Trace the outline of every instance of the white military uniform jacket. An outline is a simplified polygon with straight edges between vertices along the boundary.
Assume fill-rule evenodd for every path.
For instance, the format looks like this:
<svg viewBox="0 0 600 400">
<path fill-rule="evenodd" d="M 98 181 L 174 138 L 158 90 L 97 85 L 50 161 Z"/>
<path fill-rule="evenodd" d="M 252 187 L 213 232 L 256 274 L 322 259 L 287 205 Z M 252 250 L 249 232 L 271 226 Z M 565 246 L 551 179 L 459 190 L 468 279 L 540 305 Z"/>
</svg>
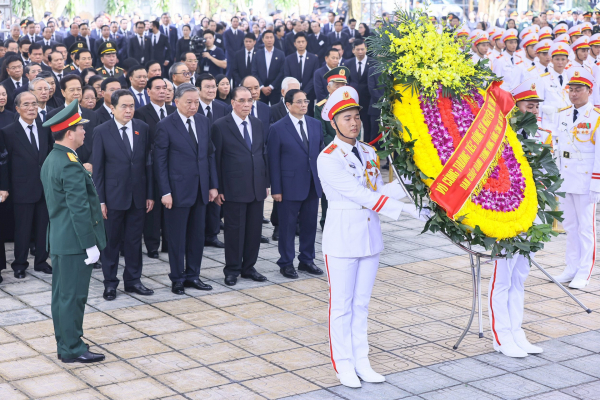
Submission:
<svg viewBox="0 0 600 400">
<path fill-rule="evenodd" d="M 565 70 L 562 74 L 557 73 L 553 68 L 549 68 L 547 73 L 540 74 L 539 83 L 537 90 L 539 96 L 544 99 L 540 110 L 541 124 L 543 128 L 551 130 L 554 129 L 556 114 L 558 110 L 571 105 L 569 98 L 567 87 L 570 77 L 570 73 Z M 560 83 L 559 75 L 563 78 L 562 86 Z"/>
<path fill-rule="evenodd" d="M 493 61 L 492 70 L 498 78 L 504 79 L 501 88 L 510 92 L 524 80 L 522 64 L 523 64 L 523 59 L 514 52 L 512 57 L 506 51 Z"/>
<path fill-rule="evenodd" d="M 558 151 L 559 165 L 561 176 L 564 180 L 561 187 L 561 191 L 574 194 L 588 194 L 590 190 L 600 192 L 600 142 L 598 138 L 600 123 L 600 109 L 594 108 L 593 103 L 589 102 L 578 109 L 577 119 L 573 123 L 574 107 L 570 106 L 559 111 L 557 121 L 551 135 L 557 136 L 558 144 Z"/>
<path fill-rule="evenodd" d="M 335 257 L 356 258 L 379 254 L 383 249 L 383 242 L 378 212 L 397 221 L 405 204 L 397 200 L 405 196 L 403 189 L 397 181 L 384 186 L 379 167 L 378 158 L 374 148 L 361 142 L 355 142 L 362 162 L 358 160 L 351 150 L 353 146 L 337 138 L 319 154 L 317 161 L 318 171 L 323 190 L 328 200 L 328 208 L 322 243 L 322 253 Z"/>
</svg>

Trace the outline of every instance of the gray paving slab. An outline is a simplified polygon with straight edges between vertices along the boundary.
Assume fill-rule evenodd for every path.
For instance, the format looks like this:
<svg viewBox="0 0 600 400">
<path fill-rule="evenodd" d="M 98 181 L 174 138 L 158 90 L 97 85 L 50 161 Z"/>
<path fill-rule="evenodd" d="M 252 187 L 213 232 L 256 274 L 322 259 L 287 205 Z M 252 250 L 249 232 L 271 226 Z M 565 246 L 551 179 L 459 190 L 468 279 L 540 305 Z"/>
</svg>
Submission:
<svg viewBox="0 0 600 400">
<path fill-rule="evenodd" d="M 589 351 L 596 352 L 596 353 L 600 352 L 600 332 L 596 331 L 591 331 L 569 336 L 558 339 L 565 343 L 579 347 Z M 582 316 L 583 319 L 585 316 Z"/>
<path fill-rule="evenodd" d="M 458 360 L 446 362 L 426 367 L 432 370 L 439 373 L 462 382 L 468 382 L 487 378 L 505 373 L 505 371 L 471 358 L 466 358 Z"/>
<path fill-rule="evenodd" d="M 493 352 L 473 357 L 475 359 L 486 363 L 509 372 L 513 372 L 529 368 L 539 367 L 551 363 L 547 360 L 536 356 L 530 356 L 522 358 L 514 358 L 508 357 L 498 352 Z"/>
<path fill-rule="evenodd" d="M 600 354 L 594 354 L 589 356 L 577 358 L 572 360 L 569 360 L 559 363 L 567 367 L 595 377 L 600 379 Z"/>
<path fill-rule="evenodd" d="M 343 386 L 338 386 L 328 389 L 332 392 L 339 395 L 344 398 L 350 400 L 362 400 L 366 399 L 373 400 L 383 400 L 402 399 L 413 395 L 401 389 L 386 382 L 376 384 L 361 382 L 362 388 L 359 390 L 354 389 Z"/>
<path fill-rule="evenodd" d="M 0 314 L 0 326 L 6 326 L 38 321 L 48 319 L 48 317 L 42 314 L 36 310 L 29 308 L 24 309 L 9 311 Z"/>
<path fill-rule="evenodd" d="M 590 383 L 563 389 L 561 389 L 561 392 L 572 396 L 578 399 L 583 400 L 598 400 L 600 397 L 600 381 L 596 381 Z"/>
<path fill-rule="evenodd" d="M 559 391 L 553 391 L 525 398 L 528 400 L 574 400 L 578 398 L 566 394 Z"/>
<path fill-rule="evenodd" d="M 596 380 L 596 378 L 592 376 L 567 367 L 559 364 L 551 364 L 543 366 L 524 370 L 515 373 L 530 380 L 555 389 L 559 389 L 575 385 L 578 385 Z"/>
<path fill-rule="evenodd" d="M 552 390 L 550 388 L 512 373 L 507 374 L 482 380 L 471 382 L 470 385 L 488 393 L 493 394 L 503 399 L 511 400 L 514 399 L 519 399 Z"/>
<path fill-rule="evenodd" d="M 338 400 L 343 398 L 338 395 L 324 389 L 320 390 L 293 396 L 286 397 L 279 400 Z"/>
<path fill-rule="evenodd" d="M 538 355 L 540 357 L 553 362 L 558 362 L 582 357 L 593 354 L 592 352 L 573 345 L 569 344 L 557 339 L 539 343 L 538 345 L 544 349 L 544 352 Z"/>
<path fill-rule="evenodd" d="M 460 382 L 430 369 L 423 367 L 392 374 L 386 376 L 386 381 L 395 386 L 414 394 L 419 394 L 445 388 L 459 384 Z"/>
<path fill-rule="evenodd" d="M 463 384 L 452 387 L 443 389 L 432 392 L 421 394 L 420 397 L 427 400 L 496 400 L 501 398 L 488 393 L 486 393 L 474 387 Z"/>
</svg>

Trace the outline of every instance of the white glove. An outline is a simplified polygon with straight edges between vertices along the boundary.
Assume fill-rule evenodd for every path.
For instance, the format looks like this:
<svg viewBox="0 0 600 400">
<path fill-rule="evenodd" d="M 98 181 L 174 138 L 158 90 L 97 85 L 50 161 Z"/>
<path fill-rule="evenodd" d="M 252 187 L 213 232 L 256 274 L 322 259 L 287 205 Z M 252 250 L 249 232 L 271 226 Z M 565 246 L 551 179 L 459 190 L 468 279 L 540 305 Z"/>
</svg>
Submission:
<svg viewBox="0 0 600 400">
<path fill-rule="evenodd" d="M 591 189 L 589 193 L 590 202 L 594 204 L 600 202 L 600 192 L 591 191 Z"/>
<path fill-rule="evenodd" d="M 429 210 L 427 209 L 423 209 L 419 212 L 414 204 L 410 203 L 408 204 L 404 204 L 403 207 L 402 211 L 405 212 L 413 217 L 413 218 L 418 219 L 422 221 L 427 221 L 429 217 Z"/>
<path fill-rule="evenodd" d="M 100 251 L 95 244 L 94 246 L 86 249 L 86 251 L 88 258 L 83 261 L 88 265 L 96 263 L 99 259 L 100 255 Z"/>
</svg>

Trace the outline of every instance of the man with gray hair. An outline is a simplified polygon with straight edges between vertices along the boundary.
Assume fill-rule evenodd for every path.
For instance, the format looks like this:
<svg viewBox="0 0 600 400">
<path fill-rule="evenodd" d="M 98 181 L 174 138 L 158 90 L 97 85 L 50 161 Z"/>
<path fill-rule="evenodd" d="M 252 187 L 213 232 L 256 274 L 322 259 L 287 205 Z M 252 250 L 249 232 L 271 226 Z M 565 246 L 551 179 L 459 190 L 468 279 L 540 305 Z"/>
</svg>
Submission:
<svg viewBox="0 0 600 400">
<path fill-rule="evenodd" d="M 285 104 L 284 97 L 288 90 L 293 89 L 300 89 L 300 83 L 296 78 L 292 77 L 287 77 L 282 81 L 281 88 L 281 94 L 282 96 L 280 101 L 274 105 L 271 106 L 271 113 L 270 124 L 273 124 L 278 121 L 284 117 L 288 114 L 288 110 Z"/>
<path fill-rule="evenodd" d="M 185 83 L 189 83 L 190 81 L 191 74 L 185 63 L 181 62 L 175 62 L 169 70 L 169 77 L 176 89 L 181 85 Z"/>
<path fill-rule="evenodd" d="M 175 104 L 178 110 L 157 123 L 154 152 L 154 164 L 162 203 L 165 207 L 165 221 L 168 231 L 168 247 L 172 286 L 172 293 L 184 295 L 186 286 L 200 290 L 212 290 L 211 286 L 202 282 L 199 277 L 205 239 L 205 226 L 206 206 L 218 196 L 218 183 L 213 142 L 210 138 L 210 120 L 198 111 L 200 100 L 197 88 L 189 83 L 181 83 L 175 91 Z"/>
<path fill-rule="evenodd" d="M 47 118 L 48 112 L 52 110 L 53 108 L 47 106 L 47 102 L 50 96 L 50 86 L 45 79 L 40 77 L 34 79 L 29 82 L 28 89 L 37 99 L 38 114 L 42 122 L 45 122 Z"/>
</svg>

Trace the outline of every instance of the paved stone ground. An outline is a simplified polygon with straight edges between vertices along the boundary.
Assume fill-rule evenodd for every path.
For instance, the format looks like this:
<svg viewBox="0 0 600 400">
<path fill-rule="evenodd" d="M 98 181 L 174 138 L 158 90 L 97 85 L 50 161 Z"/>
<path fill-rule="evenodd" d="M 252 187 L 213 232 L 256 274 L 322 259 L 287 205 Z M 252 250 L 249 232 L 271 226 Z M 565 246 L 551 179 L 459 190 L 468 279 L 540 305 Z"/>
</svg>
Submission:
<svg viewBox="0 0 600 400">
<path fill-rule="evenodd" d="M 282 278 L 275 263 L 279 255 L 275 245 L 262 245 L 257 269 L 270 279 L 262 285 L 243 279 L 232 289 L 223 285 L 223 250 L 206 248 L 201 276 L 215 288 L 209 293 L 187 290 L 185 297 L 171 294 L 166 253 L 161 253 L 159 261 L 145 258 L 143 284 L 156 290 L 154 297 L 131 296 L 119 289 L 117 301 L 104 302 L 101 271 L 94 270 L 85 320 L 85 341 L 91 344 L 91 350 L 107 354 L 107 361 L 99 365 L 63 364 L 57 360 L 50 310 L 51 277 L 31 271 L 25 280 L 14 280 L 9 266 L 0 285 L 0 399 L 163 399 L 435 399 L 600 399 L 600 313 L 586 314 L 557 287 L 546 281 L 540 271 L 534 269 L 527 280 L 525 326 L 529 339 L 545 348 L 545 353 L 520 360 L 510 359 L 493 352 L 485 304 L 484 309 L 484 339 L 477 338 L 477 320 L 457 352 L 451 349 L 468 319 L 471 301 L 471 280 L 468 258 L 443 238 L 428 234 L 419 235 L 422 223 L 407 218 L 394 222 L 384 219 L 385 250 L 370 306 L 370 358 L 374 369 L 386 375 L 386 384 L 366 384 L 359 391 L 340 387 L 330 364 L 327 333 L 328 297 L 326 277 L 315 278 L 303 273 L 297 282 Z M 537 260 L 555 275 L 563 269 L 565 243 L 563 234 L 537 255 Z M 576 293 L 591 309 L 600 309 L 600 278 L 595 275 L 590 287 Z M 487 294 L 491 264 L 483 264 L 483 294 Z M 317 253 L 320 261 L 321 232 L 317 233 Z M 264 225 L 264 234 L 271 236 L 271 226 Z M 12 259 L 11 246 L 6 257 Z"/>
</svg>

